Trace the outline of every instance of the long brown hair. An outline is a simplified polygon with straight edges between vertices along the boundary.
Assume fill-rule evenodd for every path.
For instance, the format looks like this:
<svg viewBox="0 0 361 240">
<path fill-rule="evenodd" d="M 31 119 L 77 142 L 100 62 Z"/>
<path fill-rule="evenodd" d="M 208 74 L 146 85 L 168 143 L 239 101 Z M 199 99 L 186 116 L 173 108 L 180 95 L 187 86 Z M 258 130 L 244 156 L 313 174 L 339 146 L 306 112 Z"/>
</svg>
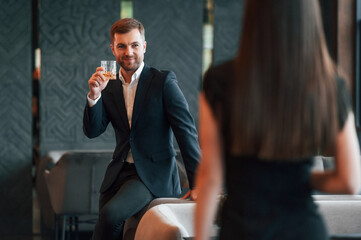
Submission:
<svg viewBox="0 0 361 240">
<path fill-rule="evenodd" d="M 235 154 L 252 155 L 267 159 L 284 159 L 305 157 L 332 150 L 335 144 L 335 139 L 338 127 L 335 74 L 335 67 L 328 52 L 324 35 L 318 0 L 247 0 L 242 36 L 238 54 L 234 61 L 235 70 L 237 74 L 233 85 L 229 128 L 231 153 Z"/>
</svg>

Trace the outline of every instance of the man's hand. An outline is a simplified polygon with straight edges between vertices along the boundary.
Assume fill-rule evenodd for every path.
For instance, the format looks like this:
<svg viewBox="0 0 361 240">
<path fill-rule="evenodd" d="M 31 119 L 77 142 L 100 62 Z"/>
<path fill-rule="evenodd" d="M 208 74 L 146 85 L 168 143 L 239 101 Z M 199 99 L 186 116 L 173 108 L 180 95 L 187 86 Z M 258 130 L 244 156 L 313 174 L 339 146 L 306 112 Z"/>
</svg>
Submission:
<svg viewBox="0 0 361 240">
<path fill-rule="evenodd" d="M 198 193 L 198 189 L 194 188 L 195 189 L 190 190 L 182 197 L 179 199 L 186 199 L 190 198 L 192 201 L 196 201 Z"/>
<path fill-rule="evenodd" d="M 90 92 L 89 93 L 89 97 L 94 100 L 98 98 L 100 96 L 101 92 L 106 86 L 109 80 L 108 80 L 103 76 L 102 71 L 104 71 L 104 68 L 100 67 L 99 66 L 96 70 L 96 71 L 91 77 L 88 82 Z"/>
</svg>

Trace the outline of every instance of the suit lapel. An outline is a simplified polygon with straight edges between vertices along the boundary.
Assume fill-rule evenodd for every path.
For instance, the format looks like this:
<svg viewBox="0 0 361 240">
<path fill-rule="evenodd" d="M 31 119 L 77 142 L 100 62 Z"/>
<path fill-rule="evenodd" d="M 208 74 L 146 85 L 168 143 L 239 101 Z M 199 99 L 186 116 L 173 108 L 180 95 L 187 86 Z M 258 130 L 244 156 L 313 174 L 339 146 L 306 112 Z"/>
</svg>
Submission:
<svg viewBox="0 0 361 240">
<path fill-rule="evenodd" d="M 112 92 L 115 103 L 119 112 L 120 117 L 122 122 L 125 126 L 126 128 L 130 130 L 127 114 L 124 97 L 123 90 L 123 88 L 121 80 L 120 81 L 119 76 L 117 73 L 117 79 L 114 81 L 112 81 L 114 87 L 110 88 L 112 89 L 111 93 Z"/>
<path fill-rule="evenodd" d="M 145 64 L 139 80 L 135 96 L 133 109 L 132 120 L 132 124 L 131 122 L 132 127 L 134 126 L 143 108 L 142 107 L 144 103 L 146 95 L 151 83 L 152 75 L 151 71 L 149 66 Z"/>
</svg>

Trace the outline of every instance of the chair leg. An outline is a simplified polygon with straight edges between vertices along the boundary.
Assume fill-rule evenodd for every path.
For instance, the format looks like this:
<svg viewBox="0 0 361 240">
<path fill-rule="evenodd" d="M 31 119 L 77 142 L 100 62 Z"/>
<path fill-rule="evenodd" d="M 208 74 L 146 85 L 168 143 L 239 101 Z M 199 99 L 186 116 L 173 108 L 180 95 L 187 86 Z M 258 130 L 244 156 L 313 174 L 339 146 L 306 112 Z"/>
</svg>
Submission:
<svg viewBox="0 0 361 240">
<path fill-rule="evenodd" d="M 78 229 L 79 225 L 78 227 L 79 221 L 79 220 L 78 216 L 75 216 L 74 218 L 75 230 L 76 240 L 79 240 L 79 227 Z"/>
<path fill-rule="evenodd" d="M 72 234 L 73 226 L 72 228 L 73 224 L 73 216 L 69 216 L 68 221 L 68 226 L 67 239 L 70 240 Z"/>
<path fill-rule="evenodd" d="M 63 219 L 62 232 L 62 240 L 65 240 L 65 238 L 66 224 L 67 216 L 65 215 L 63 215 Z"/>
<path fill-rule="evenodd" d="M 59 215 L 55 214 L 54 215 L 54 228 L 55 236 L 55 240 L 58 240 L 59 222 Z"/>
</svg>

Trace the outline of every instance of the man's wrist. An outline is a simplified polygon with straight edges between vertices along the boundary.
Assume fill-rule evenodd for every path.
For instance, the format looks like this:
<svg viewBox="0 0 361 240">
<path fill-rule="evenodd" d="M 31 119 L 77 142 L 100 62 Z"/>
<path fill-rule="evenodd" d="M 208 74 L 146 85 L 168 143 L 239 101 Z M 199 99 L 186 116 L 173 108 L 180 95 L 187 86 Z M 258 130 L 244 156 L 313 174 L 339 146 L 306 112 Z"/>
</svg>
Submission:
<svg viewBox="0 0 361 240">
<path fill-rule="evenodd" d="M 89 107 L 92 107 L 93 106 L 97 103 L 101 96 L 101 93 L 97 98 L 93 99 L 92 100 L 91 94 L 90 92 L 87 96 L 88 102 Z"/>
<path fill-rule="evenodd" d="M 89 98 L 94 101 L 98 99 L 100 96 L 100 94 L 96 95 L 91 93 L 90 91 L 88 94 L 88 96 Z"/>
</svg>

